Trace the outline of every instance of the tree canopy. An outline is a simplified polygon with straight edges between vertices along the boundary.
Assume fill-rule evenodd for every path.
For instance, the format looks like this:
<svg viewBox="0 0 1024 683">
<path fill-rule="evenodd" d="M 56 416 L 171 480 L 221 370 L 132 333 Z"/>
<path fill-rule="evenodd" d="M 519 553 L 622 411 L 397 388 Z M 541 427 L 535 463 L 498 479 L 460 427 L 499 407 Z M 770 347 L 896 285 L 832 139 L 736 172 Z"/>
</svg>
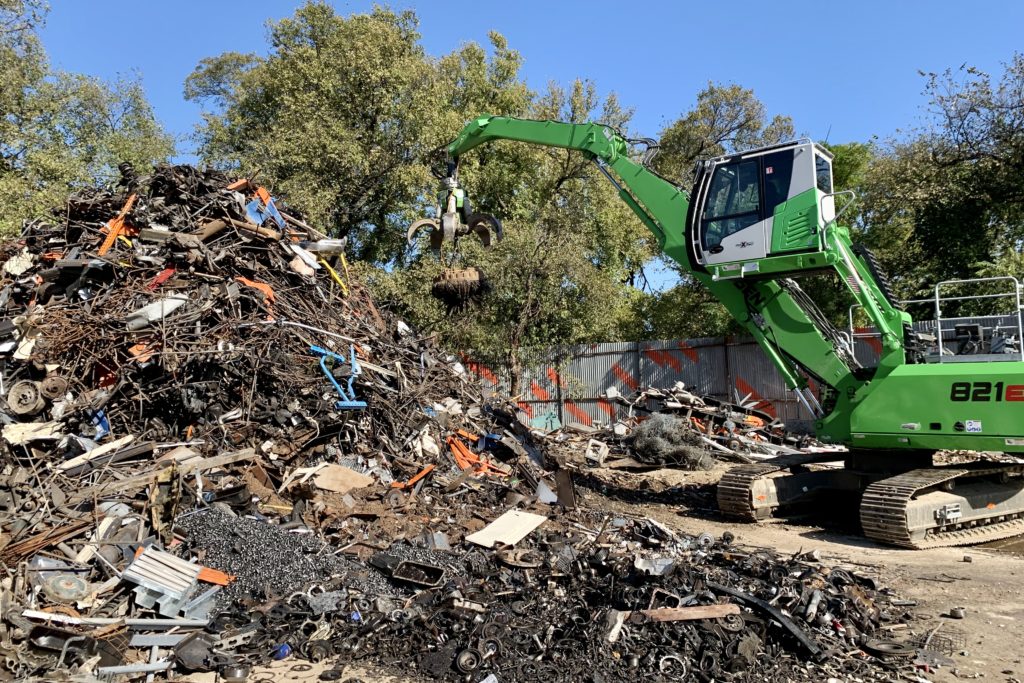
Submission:
<svg viewBox="0 0 1024 683">
<path fill-rule="evenodd" d="M 269 25 L 270 49 L 266 57 L 227 54 L 204 60 L 186 82 L 186 96 L 208 107 L 199 135 L 203 157 L 216 164 L 261 171 L 263 177 L 333 234 L 347 236 L 381 296 L 422 326 L 443 336 L 452 347 L 470 350 L 479 358 L 518 367 L 526 348 L 625 337 L 637 291 L 627 286 L 655 252 L 648 234 L 591 163 L 578 153 L 505 142 L 484 146 L 464 159 L 459 175 L 478 209 L 500 216 L 506 226 L 506 241 L 487 252 L 465 241 L 462 257 L 485 270 L 494 287 L 484 301 L 453 319 L 429 296 L 431 281 L 443 266 L 427 249 L 405 249 L 405 231 L 414 219 L 430 211 L 446 147 L 468 120 L 483 113 L 580 121 L 597 119 L 626 130 L 630 116 L 613 95 L 600 98 L 595 84 L 577 80 L 569 89 L 552 83 L 542 94 L 531 90 L 519 74 L 522 57 L 494 32 L 486 49 L 471 42 L 438 59 L 426 55 L 419 43 L 414 14 L 377 7 L 370 13 L 341 16 L 325 4 L 310 2 L 292 17 Z"/>
<path fill-rule="evenodd" d="M 923 74 L 927 101 L 922 125 L 882 143 L 860 146 L 849 186 L 861 195 L 853 223 L 863 242 L 872 247 L 890 276 L 899 299 L 931 298 L 935 283 L 945 280 L 997 275 L 1024 276 L 1024 55 L 1015 54 L 1002 75 L 995 78 L 967 65 L 938 74 Z M 919 308 L 911 311 L 924 316 L 930 311 Z"/>
<path fill-rule="evenodd" d="M 39 0 L 0 0 L 0 70 L 5 75 L 0 81 L 0 189 L 0 204 L 6 208 L 0 216 L 0 232 L 8 234 L 19 229 L 24 219 L 40 216 L 66 196 L 69 187 L 102 183 L 115 177 L 117 164 L 126 160 L 143 169 L 167 158 L 174 152 L 173 140 L 163 132 L 155 118 L 138 79 L 127 77 L 109 84 L 92 77 L 52 70 L 36 32 L 45 17 L 45 5 Z"/>
</svg>

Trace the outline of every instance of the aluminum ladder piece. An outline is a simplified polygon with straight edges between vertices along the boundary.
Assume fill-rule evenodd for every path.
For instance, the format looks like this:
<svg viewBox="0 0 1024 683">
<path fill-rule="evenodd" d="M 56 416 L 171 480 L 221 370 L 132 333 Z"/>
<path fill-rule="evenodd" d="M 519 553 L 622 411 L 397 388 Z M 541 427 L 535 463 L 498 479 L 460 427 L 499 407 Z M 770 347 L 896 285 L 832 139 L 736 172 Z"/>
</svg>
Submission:
<svg viewBox="0 0 1024 683">
<path fill-rule="evenodd" d="M 198 582 L 198 577 L 201 567 L 177 557 L 170 553 L 150 547 L 143 551 L 122 573 L 122 579 L 137 584 L 135 591 L 139 605 L 151 608 L 159 602 L 160 607 L 159 612 L 165 616 L 177 616 Z"/>
<path fill-rule="evenodd" d="M 320 358 L 319 363 L 324 374 L 334 386 L 341 399 L 335 402 L 335 409 L 346 410 L 362 410 L 367 408 L 367 403 L 356 399 L 353 385 L 356 378 L 362 374 L 362 369 L 357 360 L 354 345 L 350 345 L 350 357 L 347 359 L 343 356 L 332 351 L 313 345 L 310 350 Z M 344 363 L 348 362 L 350 366 L 350 372 L 347 382 L 347 392 L 337 380 L 327 365 L 328 358 Z"/>
</svg>

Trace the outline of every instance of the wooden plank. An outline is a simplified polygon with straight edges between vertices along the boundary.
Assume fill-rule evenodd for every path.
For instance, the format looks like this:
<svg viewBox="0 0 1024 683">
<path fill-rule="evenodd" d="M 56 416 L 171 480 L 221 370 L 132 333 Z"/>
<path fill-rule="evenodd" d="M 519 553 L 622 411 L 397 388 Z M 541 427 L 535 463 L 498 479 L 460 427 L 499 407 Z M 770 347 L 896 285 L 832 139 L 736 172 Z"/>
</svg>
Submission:
<svg viewBox="0 0 1024 683">
<path fill-rule="evenodd" d="M 119 450 L 126 447 L 134 441 L 135 437 L 131 434 L 120 438 L 97 447 L 92 450 L 62 462 L 56 465 L 56 469 L 62 471 L 72 470 L 93 460 L 114 453 Z"/>
<path fill-rule="evenodd" d="M 194 231 L 192 234 L 202 240 L 206 240 L 222 231 L 227 227 L 227 222 L 217 219 L 215 220 L 209 221 L 201 225 L 198 230 Z"/>
<path fill-rule="evenodd" d="M 730 603 L 726 604 L 704 605 L 675 608 L 661 608 L 637 611 L 629 614 L 640 614 L 652 621 L 663 622 L 685 621 L 718 618 L 740 614 L 740 609 L 738 605 Z"/>
</svg>

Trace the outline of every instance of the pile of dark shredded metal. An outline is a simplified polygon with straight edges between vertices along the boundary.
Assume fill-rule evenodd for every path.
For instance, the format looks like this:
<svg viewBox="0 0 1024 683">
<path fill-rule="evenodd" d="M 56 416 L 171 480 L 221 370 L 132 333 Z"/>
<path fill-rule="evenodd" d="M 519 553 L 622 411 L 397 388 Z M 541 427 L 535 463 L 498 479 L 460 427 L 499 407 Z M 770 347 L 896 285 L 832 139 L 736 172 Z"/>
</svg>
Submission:
<svg viewBox="0 0 1024 683">
<path fill-rule="evenodd" d="M 282 650 L 328 667 L 324 675 L 341 677 L 347 665 L 360 662 L 439 680 L 506 681 L 623 681 L 639 676 L 646 680 L 897 680 L 913 673 L 919 650 L 913 643 L 888 640 L 889 626 L 913 624 L 913 613 L 877 585 L 877 577 L 819 563 L 813 554 L 785 558 L 769 551 L 733 546 L 731 537 L 683 536 L 647 518 L 615 517 L 581 509 L 570 511 L 534 505 L 530 509 L 544 520 L 529 536 L 513 545 L 485 549 L 459 535 L 476 525 L 454 513 L 455 522 L 435 521 L 426 535 L 391 543 L 365 543 L 347 549 L 363 561 L 324 575 L 323 580 L 277 591 L 268 583 L 267 590 L 237 599 L 214 614 L 211 641 L 253 633 L 238 655 L 256 660 Z M 240 581 L 267 574 L 281 553 L 269 553 L 266 564 L 246 558 L 241 549 L 236 564 Z M 407 525 L 428 509 L 451 509 L 453 500 L 442 497 L 401 511 Z M 473 514 L 492 509 L 494 491 L 463 492 L 458 499 L 477 499 Z M 337 547 L 328 539 L 326 553 Z M 204 511 L 194 517 L 222 514 Z"/>
</svg>

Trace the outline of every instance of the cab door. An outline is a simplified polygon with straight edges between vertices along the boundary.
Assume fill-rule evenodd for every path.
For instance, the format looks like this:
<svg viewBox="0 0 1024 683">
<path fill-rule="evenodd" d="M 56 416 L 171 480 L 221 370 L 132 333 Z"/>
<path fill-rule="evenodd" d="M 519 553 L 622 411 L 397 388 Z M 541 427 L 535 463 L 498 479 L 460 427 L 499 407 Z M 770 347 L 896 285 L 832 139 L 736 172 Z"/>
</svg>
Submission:
<svg viewBox="0 0 1024 683">
<path fill-rule="evenodd" d="M 762 214 L 761 159 L 757 157 L 720 165 L 714 170 L 701 219 L 700 247 L 706 264 L 714 264 L 754 260 L 766 257 L 770 236 L 770 220 L 766 222 Z"/>
</svg>

